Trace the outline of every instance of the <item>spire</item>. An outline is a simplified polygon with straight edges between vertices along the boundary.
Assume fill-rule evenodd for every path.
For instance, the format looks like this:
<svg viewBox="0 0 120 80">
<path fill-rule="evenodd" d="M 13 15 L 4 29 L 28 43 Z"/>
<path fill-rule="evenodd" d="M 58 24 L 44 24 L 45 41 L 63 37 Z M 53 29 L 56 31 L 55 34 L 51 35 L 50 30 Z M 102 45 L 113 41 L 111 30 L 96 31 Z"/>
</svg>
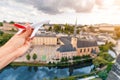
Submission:
<svg viewBox="0 0 120 80">
<path fill-rule="evenodd" d="M 74 37 L 76 37 L 76 32 L 77 22 L 77 18 L 76 18 L 74 30 Z"/>
</svg>

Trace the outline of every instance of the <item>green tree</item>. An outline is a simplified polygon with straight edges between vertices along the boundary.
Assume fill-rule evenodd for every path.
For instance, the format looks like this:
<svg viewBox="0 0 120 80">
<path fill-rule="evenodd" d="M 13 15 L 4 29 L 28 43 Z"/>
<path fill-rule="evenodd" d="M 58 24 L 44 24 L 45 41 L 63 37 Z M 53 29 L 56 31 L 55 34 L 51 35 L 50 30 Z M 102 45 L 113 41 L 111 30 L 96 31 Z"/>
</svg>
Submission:
<svg viewBox="0 0 120 80">
<path fill-rule="evenodd" d="M 54 80 L 58 79 L 56 75 L 54 78 Z"/>
<path fill-rule="evenodd" d="M 65 62 L 69 61 L 68 60 L 67 56 L 66 58 L 65 56 Z"/>
<path fill-rule="evenodd" d="M 11 21 L 8 23 L 13 24 L 14 24 L 14 21 Z"/>
<path fill-rule="evenodd" d="M 4 35 L 3 33 L 1 37 L 0 35 L 0 46 L 1 46 L 7 42 L 13 35 L 13 34 L 4 33 Z"/>
<path fill-rule="evenodd" d="M 104 45 L 99 46 L 100 51 L 103 52 L 108 52 L 109 49 L 113 49 L 111 48 L 115 46 L 112 42 L 106 42 L 106 44 Z"/>
<path fill-rule="evenodd" d="M 52 31 L 52 28 L 51 25 L 48 29 L 48 31 Z"/>
<path fill-rule="evenodd" d="M 27 60 L 30 60 L 31 57 L 30 54 L 27 54 L 26 56 Z"/>
<path fill-rule="evenodd" d="M 3 26 L 3 24 L 4 23 L 0 22 L 0 26 Z"/>
<path fill-rule="evenodd" d="M 75 80 L 77 79 L 73 76 L 71 76 L 70 77 L 63 79 L 60 80 Z"/>
<path fill-rule="evenodd" d="M 51 64 L 55 65 L 57 63 L 54 62 Z"/>
<path fill-rule="evenodd" d="M 61 33 L 64 33 L 64 29 L 62 27 L 61 29 Z"/>
<path fill-rule="evenodd" d="M 60 32 L 61 30 L 61 26 L 57 24 L 56 23 L 53 27 L 55 32 Z"/>
<path fill-rule="evenodd" d="M 74 30 L 74 26 L 71 26 L 67 24 L 63 25 L 65 26 L 64 31 L 64 33 L 69 34 L 73 34 Z"/>
<path fill-rule="evenodd" d="M 100 51 L 107 52 L 109 49 L 110 48 L 106 45 L 102 45 L 100 46 L 99 47 Z"/>
<path fill-rule="evenodd" d="M 61 62 L 64 62 L 65 60 L 63 56 L 61 59 Z"/>
<path fill-rule="evenodd" d="M 109 52 L 105 52 L 101 53 L 98 55 L 107 61 L 110 62 L 114 60 L 114 58 L 109 54 L 107 53 Z"/>
<path fill-rule="evenodd" d="M 80 32 L 80 30 L 78 28 L 76 32 L 78 35 Z"/>
<path fill-rule="evenodd" d="M 76 78 L 75 78 L 71 76 L 72 77 L 70 77 L 66 80 L 76 80 Z"/>
<path fill-rule="evenodd" d="M 37 59 L 37 55 L 34 53 L 32 58 L 35 60 Z"/>
<path fill-rule="evenodd" d="M 102 67 L 106 65 L 107 63 L 108 65 L 108 61 L 104 60 L 103 58 L 98 56 L 99 57 L 97 57 L 93 60 L 93 64 L 97 67 Z"/>
<path fill-rule="evenodd" d="M 17 30 L 16 31 L 13 27 L 10 31 L 14 32 L 18 31 Z"/>
<path fill-rule="evenodd" d="M 4 33 L 4 32 L 0 30 L 0 35 L 1 37 Z"/>
<path fill-rule="evenodd" d="M 107 76 L 107 74 L 108 74 L 106 70 L 104 71 L 102 71 L 98 73 L 98 75 L 101 79 L 102 77 L 102 80 L 106 80 Z"/>
<path fill-rule="evenodd" d="M 50 61 L 48 64 L 52 64 Z"/>
</svg>

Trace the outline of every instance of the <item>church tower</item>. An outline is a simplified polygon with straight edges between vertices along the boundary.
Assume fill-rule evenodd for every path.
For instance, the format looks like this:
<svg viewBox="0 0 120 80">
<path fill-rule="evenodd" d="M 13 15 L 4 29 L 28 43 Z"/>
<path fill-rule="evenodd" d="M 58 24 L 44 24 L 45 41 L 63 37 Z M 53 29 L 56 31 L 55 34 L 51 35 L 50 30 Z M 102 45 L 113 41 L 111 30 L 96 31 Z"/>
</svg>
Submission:
<svg viewBox="0 0 120 80">
<path fill-rule="evenodd" d="M 71 43 L 74 48 L 77 48 L 77 41 L 76 32 L 77 22 L 77 18 L 75 22 L 74 32 L 73 36 L 71 40 Z"/>
<path fill-rule="evenodd" d="M 76 33 L 77 21 L 77 17 L 76 19 L 74 29 L 74 33 L 73 37 L 76 37 Z"/>
</svg>

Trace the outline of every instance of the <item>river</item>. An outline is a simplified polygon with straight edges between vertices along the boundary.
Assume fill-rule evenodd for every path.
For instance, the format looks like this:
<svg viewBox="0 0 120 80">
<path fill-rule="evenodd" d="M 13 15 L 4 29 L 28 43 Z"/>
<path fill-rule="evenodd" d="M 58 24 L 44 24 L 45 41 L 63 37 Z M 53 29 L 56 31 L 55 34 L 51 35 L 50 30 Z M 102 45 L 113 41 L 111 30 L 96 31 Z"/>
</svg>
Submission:
<svg viewBox="0 0 120 80">
<path fill-rule="evenodd" d="M 46 79 L 53 80 L 55 77 L 60 78 L 68 77 L 68 76 L 72 75 L 87 74 L 91 72 L 91 70 L 95 67 L 92 65 L 87 66 L 82 68 L 73 68 L 75 67 L 67 68 L 60 68 L 54 67 L 50 68 L 46 67 L 30 67 L 26 66 L 16 67 L 11 67 L 9 66 L 5 68 L 1 71 L 0 72 L 0 80 L 41 80 Z"/>
</svg>

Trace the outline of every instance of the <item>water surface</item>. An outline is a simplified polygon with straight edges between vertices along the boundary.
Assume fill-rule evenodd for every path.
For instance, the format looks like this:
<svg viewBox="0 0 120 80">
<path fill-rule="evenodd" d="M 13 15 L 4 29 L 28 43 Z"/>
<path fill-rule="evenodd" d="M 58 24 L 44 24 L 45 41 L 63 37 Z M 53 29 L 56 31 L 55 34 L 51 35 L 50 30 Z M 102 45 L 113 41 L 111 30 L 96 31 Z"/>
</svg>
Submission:
<svg viewBox="0 0 120 80">
<path fill-rule="evenodd" d="M 26 66 L 16 67 L 7 67 L 0 72 L 0 80 L 38 80 L 49 79 L 51 80 L 56 77 L 60 78 L 67 77 L 71 75 L 86 74 L 90 73 L 94 66 L 92 65 L 89 66 L 81 68 L 72 68 L 74 67 L 70 68 L 61 68 L 53 67 L 55 68 L 41 67 L 30 67 Z"/>
</svg>

